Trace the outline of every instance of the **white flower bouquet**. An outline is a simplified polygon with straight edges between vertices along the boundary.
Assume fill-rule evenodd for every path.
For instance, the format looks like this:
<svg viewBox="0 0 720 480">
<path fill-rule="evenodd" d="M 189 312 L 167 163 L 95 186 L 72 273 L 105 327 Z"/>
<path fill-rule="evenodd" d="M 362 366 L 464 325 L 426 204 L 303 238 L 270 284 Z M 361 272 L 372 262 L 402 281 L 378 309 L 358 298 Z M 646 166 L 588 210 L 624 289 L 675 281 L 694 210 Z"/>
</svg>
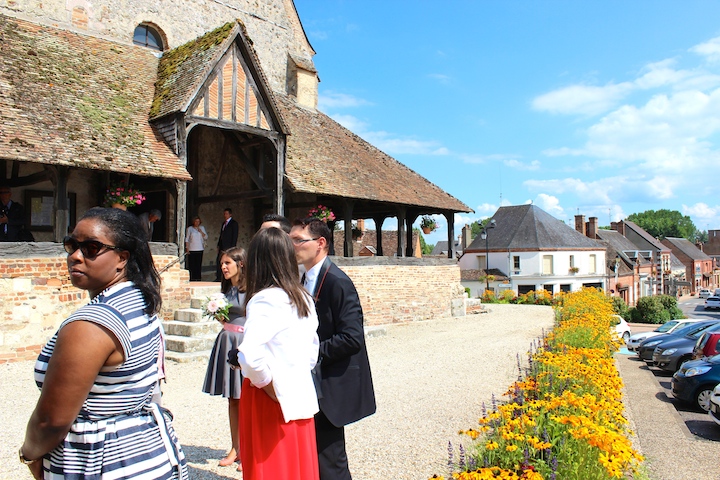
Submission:
<svg viewBox="0 0 720 480">
<path fill-rule="evenodd" d="M 229 310 L 231 305 L 227 300 L 224 294 L 220 293 L 216 293 L 208 297 L 202 306 L 203 318 L 209 320 L 216 320 L 222 323 L 229 321 Z"/>
</svg>

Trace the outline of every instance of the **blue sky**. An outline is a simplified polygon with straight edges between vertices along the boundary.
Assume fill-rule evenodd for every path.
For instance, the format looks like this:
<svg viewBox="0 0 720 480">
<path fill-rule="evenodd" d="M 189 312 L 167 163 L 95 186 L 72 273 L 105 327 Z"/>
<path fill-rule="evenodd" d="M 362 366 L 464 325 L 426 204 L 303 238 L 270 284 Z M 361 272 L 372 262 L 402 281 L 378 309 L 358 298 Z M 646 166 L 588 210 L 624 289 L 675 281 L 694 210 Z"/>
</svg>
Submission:
<svg viewBox="0 0 720 480">
<path fill-rule="evenodd" d="M 543 1 L 294 0 L 315 55 L 314 60 L 320 76 L 319 109 L 468 205 L 476 213 L 456 215 L 456 236 L 463 225 L 492 215 L 499 206 L 532 202 L 566 223 L 577 213 L 598 217 L 601 226 L 645 210 L 671 209 L 690 216 L 699 230 L 720 228 L 720 1 Z M 446 238 L 446 221 L 438 216 L 442 228 L 425 238 L 430 244 Z"/>
</svg>

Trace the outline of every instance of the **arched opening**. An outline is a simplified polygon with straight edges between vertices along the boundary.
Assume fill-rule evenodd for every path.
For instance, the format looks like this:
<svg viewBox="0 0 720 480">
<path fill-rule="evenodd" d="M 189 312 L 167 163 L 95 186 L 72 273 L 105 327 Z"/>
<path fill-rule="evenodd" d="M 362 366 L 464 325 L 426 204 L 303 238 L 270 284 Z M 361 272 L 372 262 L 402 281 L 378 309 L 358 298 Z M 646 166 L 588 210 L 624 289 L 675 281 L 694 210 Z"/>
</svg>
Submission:
<svg viewBox="0 0 720 480">
<path fill-rule="evenodd" d="M 149 48 L 154 50 L 161 51 L 165 51 L 165 44 L 162 34 L 158 28 L 152 25 L 146 24 L 140 24 L 135 29 L 133 37 L 133 44 Z"/>
</svg>

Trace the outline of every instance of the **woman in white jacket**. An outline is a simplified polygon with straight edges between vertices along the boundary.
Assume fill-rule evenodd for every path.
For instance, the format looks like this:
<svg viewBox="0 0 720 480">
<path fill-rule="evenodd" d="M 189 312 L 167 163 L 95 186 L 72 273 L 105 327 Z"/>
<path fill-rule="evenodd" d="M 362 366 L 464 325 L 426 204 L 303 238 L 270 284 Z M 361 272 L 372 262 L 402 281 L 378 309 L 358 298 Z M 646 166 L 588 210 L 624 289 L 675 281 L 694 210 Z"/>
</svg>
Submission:
<svg viewBox="0 0 720 480">
<path fill-rule="evenodd" d="M 289 236 L 280 229 L 269 228 L 258 231 L 251 242 L 248 250 L 247 269 L 246 319 L 244 339 L 238 350 L 238 359 L 245 379 L 240 404 L 240 445 L 244 479 L 319 479 L 314 422 L 314 414 L 318 412 L 318 400 L 311 372 L 317 360 L 319 343 L 317 333 L 318 321 L 313 301 L 300 282 L 294 248 Z"/>
</svg>

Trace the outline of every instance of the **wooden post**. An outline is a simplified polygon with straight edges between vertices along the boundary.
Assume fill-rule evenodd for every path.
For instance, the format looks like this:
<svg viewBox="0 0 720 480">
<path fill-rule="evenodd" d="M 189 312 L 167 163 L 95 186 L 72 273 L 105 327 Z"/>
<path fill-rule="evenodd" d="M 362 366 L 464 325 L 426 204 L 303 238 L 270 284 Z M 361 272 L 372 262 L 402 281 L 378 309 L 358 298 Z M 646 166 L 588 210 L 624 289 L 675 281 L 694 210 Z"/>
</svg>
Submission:
<svg viewBox="0 0 720 480">
<path fill-rule="evenodd" d="M 69 172 L 69 168 L 62 166 L 54 166 L 50 167 L 53 173 L 55 214 L 54 237 L 54 241 L 60 243 L 68 233 L 69 211 L 68 192 L 67 187 Z"/>
<path fill-rule="evenodd" d="M 376 229 L 376 246 L 377 256 L 383 256 L 382 228 L 384 222 L 386 217 L 382 216 L 377 216 L 373 218 Z"/>
<path fill-rule="evenodd" d="M 442 215 L 444 215 L 447 221 L 448 227 L 447 233 L 448 245 L 448 258 L 454 259 L 456 254 L 455 244 L 454 225 L 454 212 L 446 212 Z"/>
<path fill-rule="evenodd" d="M 402 206 L 398 206 L 397 224 L 398 222 L 397 231 L 397 237 L 398 241 L 397 248 L 397 257 L 405 257 L 405 229 L 406 207 Z"/>
</svg>

